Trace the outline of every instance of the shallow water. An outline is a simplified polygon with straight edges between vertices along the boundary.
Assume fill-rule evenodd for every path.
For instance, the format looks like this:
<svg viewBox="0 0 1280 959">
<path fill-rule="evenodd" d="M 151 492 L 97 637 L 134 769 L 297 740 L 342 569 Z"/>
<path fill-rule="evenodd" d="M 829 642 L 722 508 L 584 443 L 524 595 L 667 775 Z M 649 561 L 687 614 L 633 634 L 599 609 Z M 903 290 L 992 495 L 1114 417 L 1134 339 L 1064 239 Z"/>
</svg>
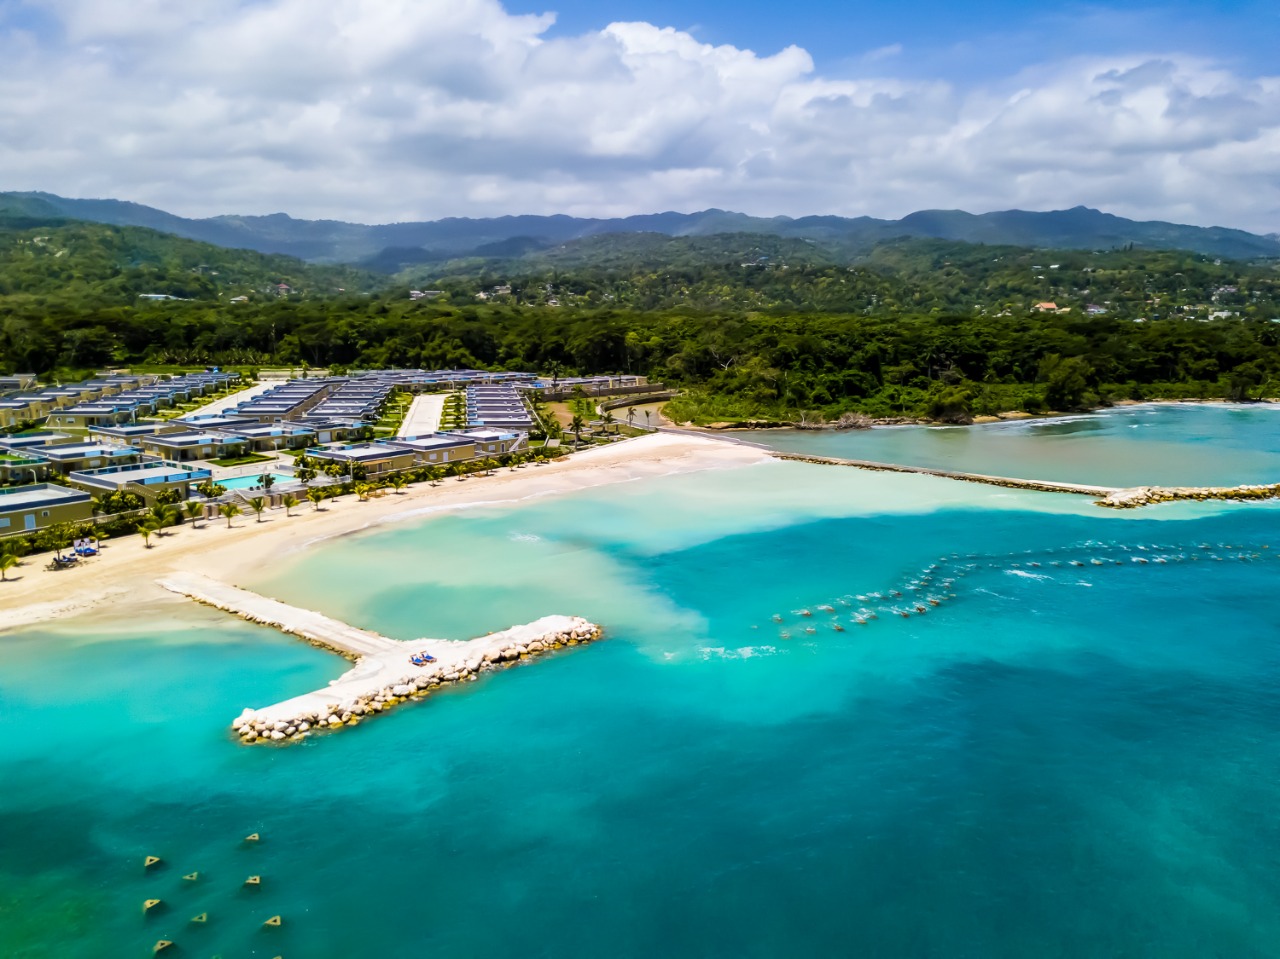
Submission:
<svg viewBox="0 0 1280 959">
<path fill-rule="evenodd" d="M 963 427 L 893 427 L 851 431 L 756 430 L 737 435 L 778 450 L 1013 477 L 1118 486 L 1157 485 L 1233 485 L 1241 483 L 1280 482 L 1280 405 L 1153 404 L 1116 408 L 1095 413 L 1053 419 L 1012 421 Z"/>
<path fill-rule="evenodd" d="M 1086 500 L 785 463 L 617 486 L 508 509 L 475 510 L 332 541 L 259 588 L 397 636 L 470 636 L 556 611 L 587 615 L 607 627 L 606 641 L 495 675 L 349 730 L 286 749 L 240 748 L 225 726 L 241 710 L 322 685 L 346 664 L 292 640 L 193 606 L 145 629 L 119 624 L 0 638 L 0 829 L 0 954 L 7 956 L 142 956 L 164 934 L 187 956 L 927 956 L 1271 956 L 1280 937 L 1278 798 L 1280 512 L 1268 507 L 1102 512 Z M 144 919 L 140 902 L 156 895 L 167 911 Z M 165 857 L 160 871 L 144 873 L 145 854 Z M 281 930 L 259 926 L 271 914 L 285 916 Z M 264 876 L 258 891 L 241 888 L 250 873 Z"/>
</svg>

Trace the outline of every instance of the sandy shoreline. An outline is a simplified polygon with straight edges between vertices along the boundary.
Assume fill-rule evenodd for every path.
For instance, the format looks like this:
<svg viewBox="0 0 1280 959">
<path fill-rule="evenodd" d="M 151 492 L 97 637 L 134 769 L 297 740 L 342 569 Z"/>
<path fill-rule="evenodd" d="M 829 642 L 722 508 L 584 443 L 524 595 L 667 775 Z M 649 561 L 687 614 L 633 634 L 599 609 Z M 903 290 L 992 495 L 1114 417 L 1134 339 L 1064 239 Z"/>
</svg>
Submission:
<svg viewBox="0 0 1280 959">
<path fill-rule="evenodd" d="M 500 470 L 492 476 L 445 480 L 437 487 L 422 483 L 363 502 L 351 494 L 317 512 L 305 502 L 287 519 L 282 509 L 268 512 L 260 524 L 252 515 L 237 517 L 229 530 L 225 519 L 206 523 L 196 530 L 189 522 L 171 528 L 170 536 L 153 537 L 150 550 L 138 535 L 105 541 L 102 555 L 75 569 L 46 571 L 46 555 L 31 555 L 0 584 L 0 632 L 93 611 L 136 609 L 144 605 L 182 602 L 156 585 L 156 579 L 174 572 L 196 572 L 231 583 L 240 583 L 280 560 L 324 541 L 378 525 L 461 509 L 517 503 L 529 499 L 670 474 L 753 465 L 771 459 L 763 450 L 690 435 L 651 434 L 613 445 L 594 448 L 542 466 Z"/>
</svg>

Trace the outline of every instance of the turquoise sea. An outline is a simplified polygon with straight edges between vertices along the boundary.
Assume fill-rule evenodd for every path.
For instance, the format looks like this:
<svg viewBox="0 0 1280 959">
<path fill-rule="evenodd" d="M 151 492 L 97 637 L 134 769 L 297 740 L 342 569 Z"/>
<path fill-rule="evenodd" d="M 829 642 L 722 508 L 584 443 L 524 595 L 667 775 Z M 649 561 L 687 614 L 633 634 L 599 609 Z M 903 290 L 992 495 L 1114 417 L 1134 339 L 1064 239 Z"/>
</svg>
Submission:
<svg viewBox="0 0 1280 959">
<path fill-rule="evenodd" d="M 7 957 L 145 957 L 162 936 L 184 957 L 949 957 L 1275 957 L 1280 946 L 1280 736 L 1280 509 L 1194 504 L 1116 514 L 1077 498 L 781 462 L 635 482 L 567 496 L 407 521 L 322 544 L 268 580 L 244 584 L 403 638 L 473 635 L 556 611 L 586 615 L 606 626 L 605 641 L 498 674 L 343 732 L 284 749 L 238 747 L 226 733 L 238 711 L 317 687 L 346 668 L 337 658 L 196 606 L 142 627 L 129 616 L 0 635 L 0 955 Z M 165 902 L 144 918 L 143 899 Z"/>
<path fill-rule="evenodd" d="M 1002 422 L 964 427 L 892 427 L 850 431 L 757 430 L 738 433 L 741 437 L 779 450 L 1033 479 L 1046 479 L 1123 487 L 1139 485 L 1221 485 L 1276 481 L 1280 476 L 1280 404 L 1142 404 L 1071 416 Z"/>
</svg>

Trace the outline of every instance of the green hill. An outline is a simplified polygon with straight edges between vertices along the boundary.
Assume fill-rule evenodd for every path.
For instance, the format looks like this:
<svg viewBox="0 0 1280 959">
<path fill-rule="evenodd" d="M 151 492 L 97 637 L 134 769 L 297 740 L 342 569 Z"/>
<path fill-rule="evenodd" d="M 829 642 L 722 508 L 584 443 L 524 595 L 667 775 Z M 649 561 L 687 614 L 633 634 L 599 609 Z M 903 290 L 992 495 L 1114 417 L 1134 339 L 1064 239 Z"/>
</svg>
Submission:
<svg viewBox="0 0 1280 959">
<path fill-rule="evenodd" d="M 324 267 L 311 265 L 292 257 L 224 248 L 138 227 L 118 227 L 53 218 L 38 199 L 0 208 L 0 297 L 37 296 L 79 305 L 131 304 L 146 294 L 196 300 L 226 300 L 234 297 L 331 296 L 340 290 L 352 292 L 373 290 L 379 280 L 367 271 L 345 266 Z"/>
<path fill-rule="evenodd" d="M 298 256 L 313 262 L 376 262 L 388 272 L 425 260 L 405 252 L 416 248 L 441 258 L 491 254 L 485 248 L 520 238 L 546 248 L 602 234 L 658 233 L 677 238 L 747 233 L 814 241 L 846 254 L 865 252 L 881 242 L 908 237 L 1053 249 L 1107 250 L 1133 246 L 1149 249 L 1181 249 L 1212 256 L 1245 259 L 1280 256 L 1280 240 L 1235 229 L 1182 225 L 1159 221 L 1134 221 L 1085 207 L 1051 211 L 999 211 L 976 215 L 956 210 L 924 210 L 897 220 L 840 216 L 760 217 L 715 209 L 689 213 L 668 212 L 610 219 L 523 215 L 486 218 L 446 218 L 432 221 L 369 225 L 329 220 L 302 220 L 280 213 L 263 216 L 221 216 L 198 219 L 186 218 L 134 203 L 110 199 L 70 199 L 46 193 L 0 193 L 0 206 L 37 215 L 155 229 L 217 245 Z M 388 248 L 401 251 L 383 256 Z"/>
</svg>

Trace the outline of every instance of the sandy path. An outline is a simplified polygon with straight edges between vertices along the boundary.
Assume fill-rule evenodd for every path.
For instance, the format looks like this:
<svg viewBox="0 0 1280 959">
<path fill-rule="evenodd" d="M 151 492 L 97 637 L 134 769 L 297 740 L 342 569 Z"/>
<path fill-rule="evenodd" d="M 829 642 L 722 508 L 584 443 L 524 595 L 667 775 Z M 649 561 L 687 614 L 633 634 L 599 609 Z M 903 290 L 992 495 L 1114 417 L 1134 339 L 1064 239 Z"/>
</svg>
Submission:
<svg viewBox="0 0 1280 959">
<path fill-rule="evenodd" d="M 294 509 L 288 518 L 281 509 L 268 512 L 260 523 L 251 515 L 235 518 L 230 529 L 224 519 L 194 528 L 188 523 L 172 528 L 169 536 L 152 536 L 150 550 L 137 535 L 106 541 L 101 555 L 72 570 L 46 571 L 47 556 L 30 556 L 0 584 L 0 631 L 98 609 L 131 607 L 160 602 L 183 602 L 156 585 L 157 578 L 176 572 L 196 572 L 231 583 L 244 582 L 270 566 L 325 539 L 380 524 L 476 504 L 501 504 L 677 472 L 744 466 L 770 459 L 758 449 L 692 436 L 658 434 L 589 449 L 548 465 L 497 471 L 493 476 L 443 480 L 441 485 L 416 484 L 399 495 L 392 493 L 362 503 L 351 494 L 317 512 L 308 503 Z"/>
</svg>

